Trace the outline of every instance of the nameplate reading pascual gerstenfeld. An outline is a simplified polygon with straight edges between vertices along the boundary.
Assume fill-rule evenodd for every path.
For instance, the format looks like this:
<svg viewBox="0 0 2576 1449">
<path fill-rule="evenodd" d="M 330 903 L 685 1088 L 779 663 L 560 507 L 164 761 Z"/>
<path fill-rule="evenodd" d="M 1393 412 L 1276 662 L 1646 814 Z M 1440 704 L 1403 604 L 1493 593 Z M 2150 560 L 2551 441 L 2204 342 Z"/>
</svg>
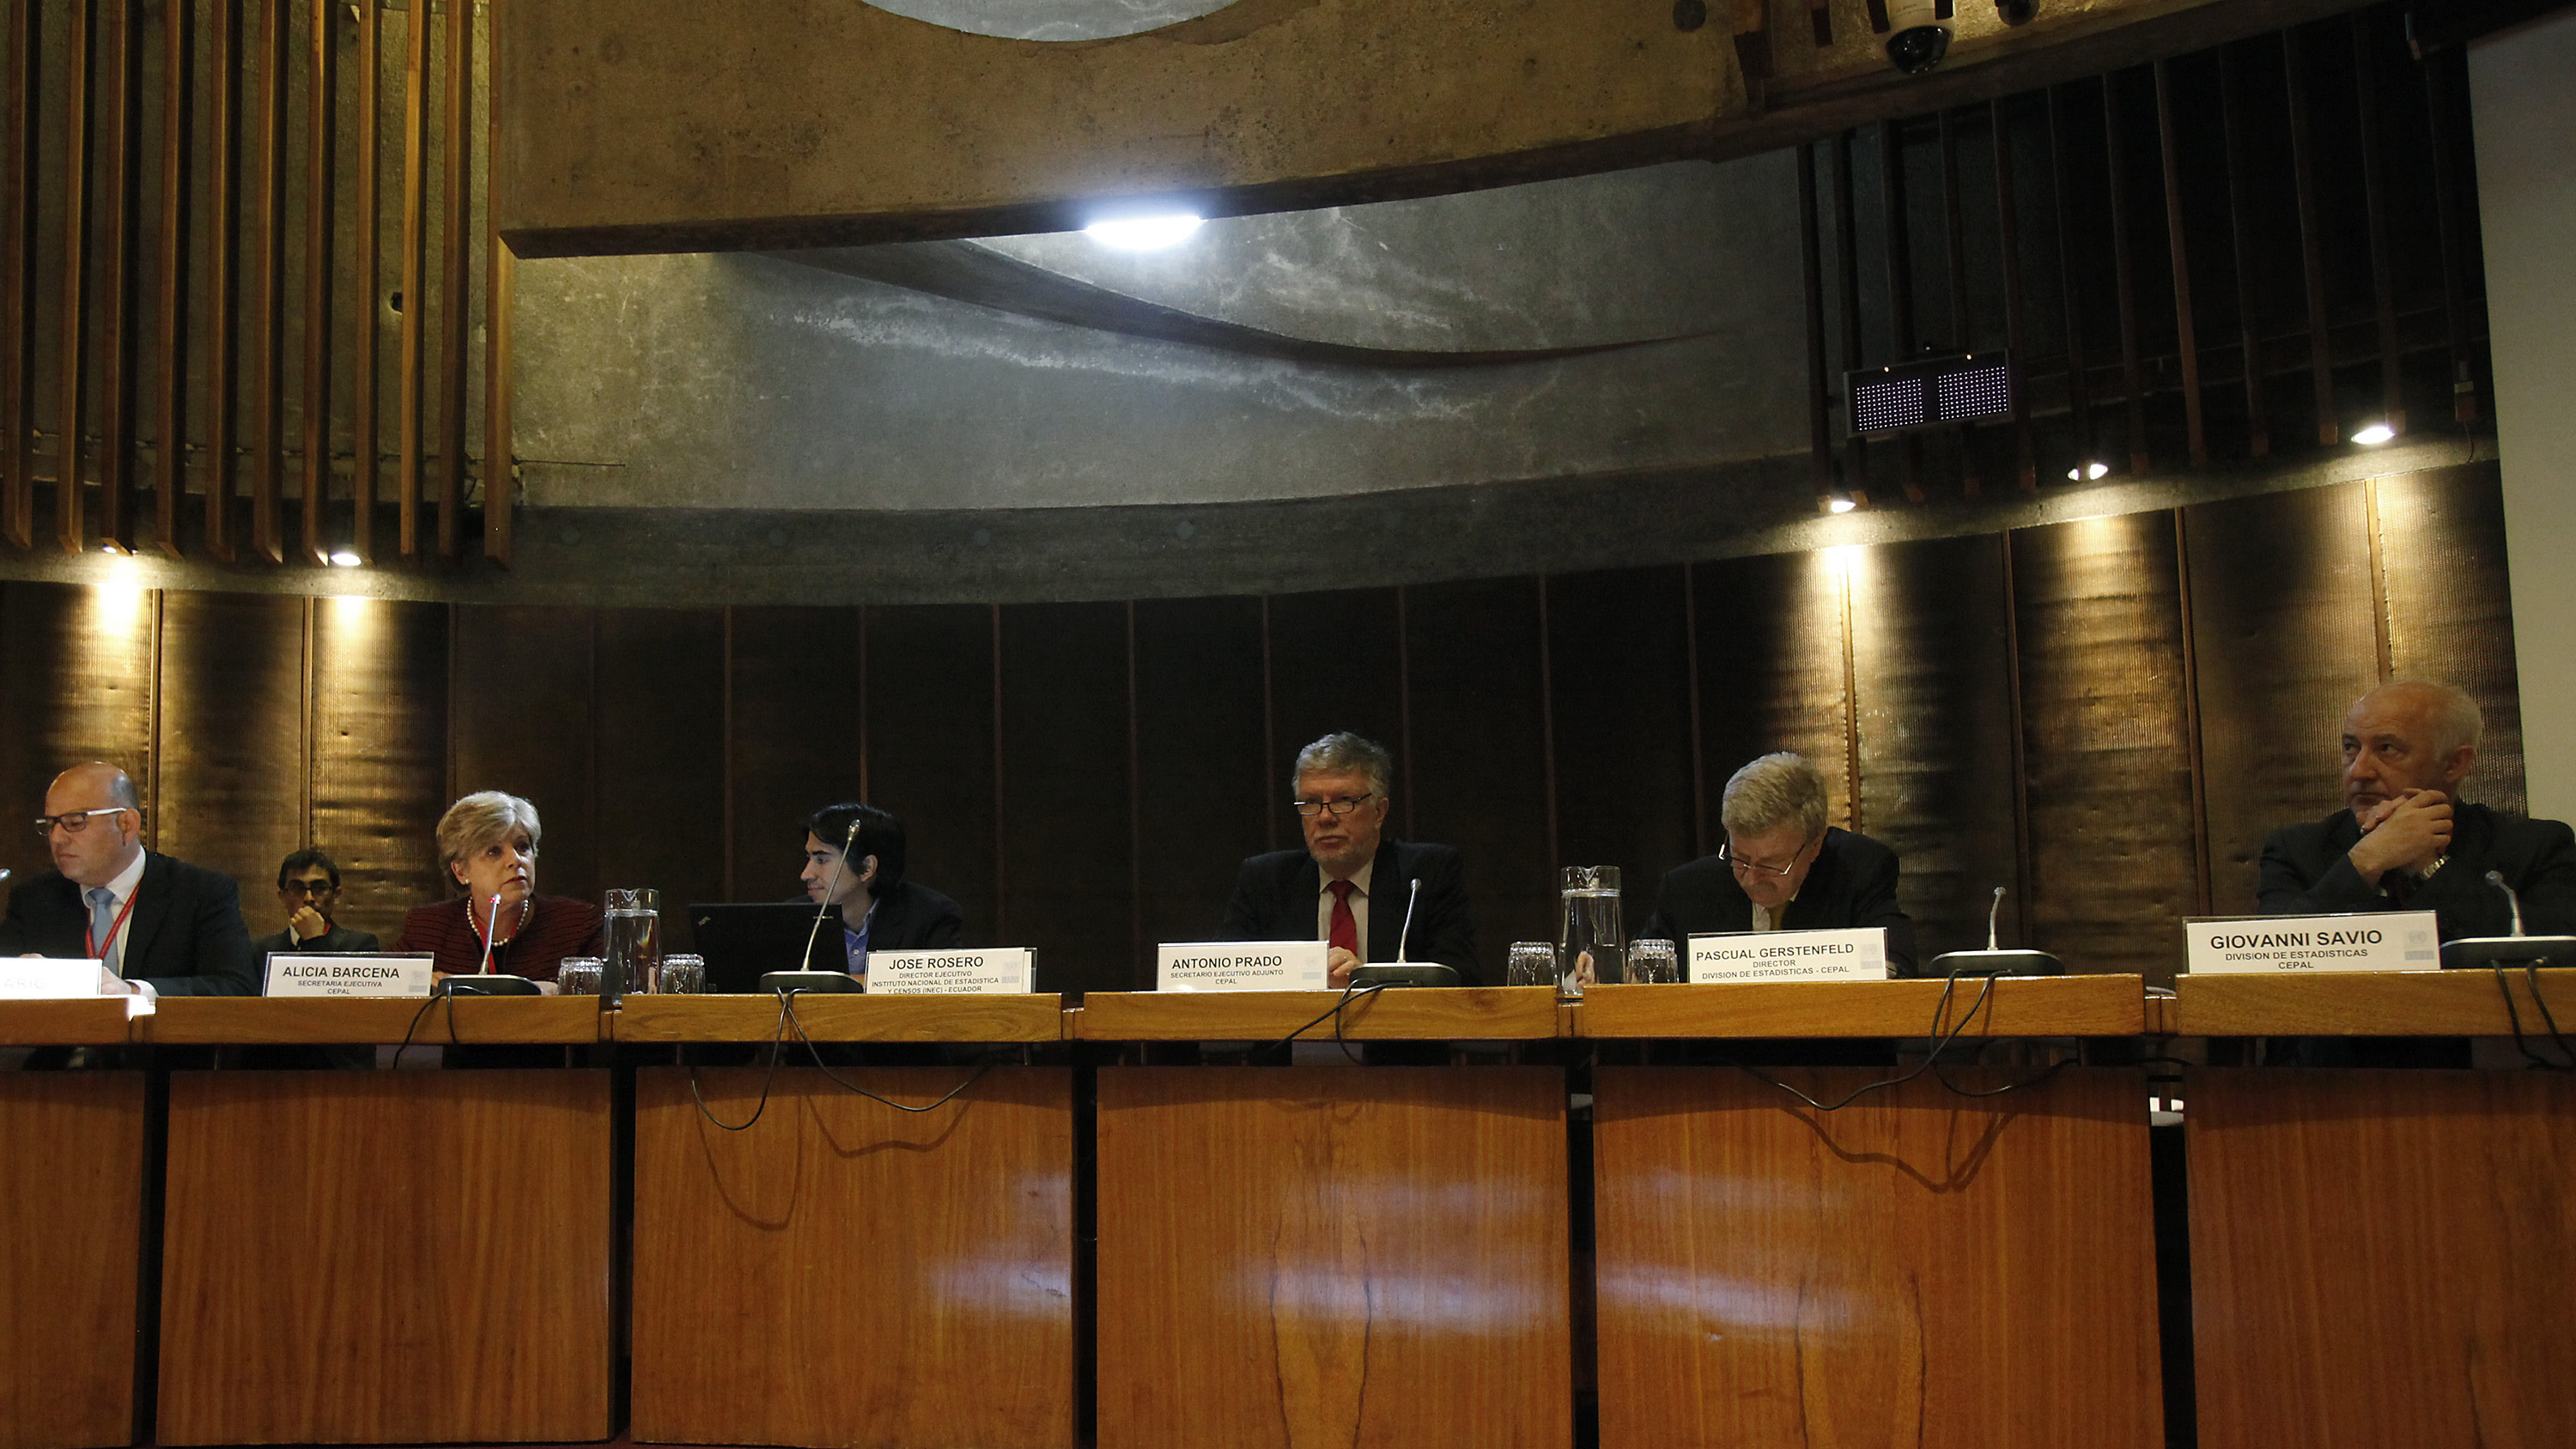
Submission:
<svg viewBox="0 0 2576 1449">
<path fill-rule="evenodd" d="M 1781 980 L 1884 980 L 1887 976 L 1884 927 L 1696 935 L 1690 938 L 1688 980 L 1693 983 Z"/>
<path fill-rule="evenodd" d="M 2433 911 L 2308 916 L 2252 917 L 2189 920 L 2186 924 L 2187 972 L 2196 975 L 2269 972 L 2425 971 L 2439 969 L 2439 929 Z"/>
<path fill-rule="evenodd" d="M 302 954 L 279 952 L 268 955 L 265 995 L 280 998 L 344 997 L 426 997 L 430 992 L 433 962 L 432 953 Z"/>
<path fill-rule="evenodd" d="M 1034 991 L 1034 954 L 1029 948 L 994 948 L 978 950 L 917 950 L 868 953 L 867 991 L 871 994 L 1028 994 Z"/>
<path fill-rule="evenodd" d="M 1321 942 L 1168 943 L 1158 946 L 1158 990 L 1172 992 L 1203 992 L 1253 990 L 1326 990 L 1326 945 Z"/>
</svg>

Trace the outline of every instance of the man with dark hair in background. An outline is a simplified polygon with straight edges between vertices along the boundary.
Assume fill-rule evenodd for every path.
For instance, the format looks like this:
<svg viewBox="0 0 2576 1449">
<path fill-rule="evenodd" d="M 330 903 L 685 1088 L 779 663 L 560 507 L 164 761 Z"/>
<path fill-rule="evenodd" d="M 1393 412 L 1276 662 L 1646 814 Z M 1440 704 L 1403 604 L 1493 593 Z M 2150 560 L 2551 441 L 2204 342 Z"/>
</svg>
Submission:
<svg viewBox="0 0 2576 1449">
<path fill-rule="evenodd" d="M 905 877 L 905 829 L 892 813 L 865 804 L 842 803 L 816 811 L 805 820 L 805 866 L 800 876 L 809 902 L 839 906 L 847 972 L 865 980 L 867 952 L 955 948 L 961 944 L 963 921 L 959 905 L 944 895 Z"/>
<path fill-rule="evenodd" d="M 290 853 L 281 863 L 277 877 L 279 906 L 287 921 L 286 929 L 253 942 L 254 961 L 263 963 L 270 954 L 378 952 L 378 936 L 338 926 L 333 916 L 341 890 L 340 872 L 330 855 L 310 847 Z"/>
<path fill-rule="evenodd" d="M 1390 804 L 1392 759 L 1384 747 L 1353 733 L 1328 734 L 1300 750 L 1292 771 L 1292 797 L 1306 842 L 1305 849 L 1266 853 L 1244 861 L 1221 928 L 1228 940 L 1325 940 L 1329 985 L 1344 987 L 1354 966 L 1398 961 L 1400 940 L 1404 960 L 1449 965 L 1470 986 L 1479 980 L 1461 858 L 1450 846 L 1397 841 L 1382 832 Z M 1409 938 L 1404 933 L 1408 905 L 1413 910 Z"/>
</svg>

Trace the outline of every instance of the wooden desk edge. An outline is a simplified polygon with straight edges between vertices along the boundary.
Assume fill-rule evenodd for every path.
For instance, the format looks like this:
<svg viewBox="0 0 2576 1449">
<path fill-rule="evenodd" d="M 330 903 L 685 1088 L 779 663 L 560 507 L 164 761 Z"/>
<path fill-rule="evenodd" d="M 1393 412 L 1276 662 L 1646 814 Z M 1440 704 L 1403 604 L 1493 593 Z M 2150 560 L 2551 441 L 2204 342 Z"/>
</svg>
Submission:
<svg viewBox="0 0 2576 1449">
<path fill-rule="evenodd" d="M 1578 1021 L 1581 1034 L 1594 1039 L 1707 1039 L 1931 1036 L 1931 1010 L 1945 984 L 1939 980 L 1906 979 L 1885 981 L 1792 981 L 1596 987 L 1585 999 Z M 2149 1014 L 2143 978 L 2133 975 L 1996 978 L 1993 998 L 1965 1033 L 1974 1037 L 2119 1037 L 2145 1035 Z M 1959 980 L 1945 1021 L 1954 1026 L 1985 988 L 1985 978 Z M 2038 1006 L 2016 1000 L 2005 1015 L 2000 1002 L 2016 992 L 2044 997 Z"/>
<path fill-rule="evenodd" d="M 16 1047 L 121 1045 L 137 1039 L 135 1021 L 149 1018 L 128 1019 L 124 998 L 23 999 L 0 1003 L 0 1046 Z"/>
<path fill-rule="evenodd" d="M 1082 1039 L 1104 1041 L 1206 1040 L 1267 1040 L 1283 1038 L 1324 1014 L 1340 993 L 1331 990 L 1179 993 L 1141 992 L 1095 992 L 1088 995 L 1075 1027 Z M 1342 1026 L 1349 1040 L 1547 1040 L 1564 1035 L 1567 1024 L 1553 993 L 1544 988 L 1459 987 L 1455 988 L 1399 988 L 1354 1000 Z"/>
<path fill-rule="evenodd" d="M 799 999 L 797 1023 L 812 1040 L 844 1042 L 979 1042 L 1038 1043 L 1063 1040 L 1067 1029 L 1061 995 L 961 996 L 874 996 L 856 994 Z M 754 996 L 629 997 L 620 1011 L 608 1014 L 607 1034 L 616 1041 L 673 1044 L 693 1042 L 767 1042 L 779 1032 L 779 1014 L 774 997 Z"/>
<path fill-rule="evenodd" d="M 593 998 L 490 998 L 473 1001 L 452 1033 L 449 1026 L 452 1003 L 438 998 L 326 998 L 186 997 L 162 999 L 154 1014 L 135 1020 L 133 1038 L 137 1042 L 204 1045 L 395 1044 L 408 1038 L 415 1046 L 480 1045 L 586 1045 L 608 1040 L 608 1028 Z"/>
<path fill-rule="evenodd" d="M 2514 1028 L 2494 973 L 2483 970 L 2411 972 L 2249 973 L 2180 978 L 2175 1011 L 2180 1033 L 2195 1036 L 2505 1036 Z M 2538 971 L 2545 1002 L 2563 1027 L 2576 1020 L 2576 967 Z M 2505 981 L 2526 1033 L 2547 1031 L 2528 981 L 2518 969 L 2506 971 Z"/>
</svg>

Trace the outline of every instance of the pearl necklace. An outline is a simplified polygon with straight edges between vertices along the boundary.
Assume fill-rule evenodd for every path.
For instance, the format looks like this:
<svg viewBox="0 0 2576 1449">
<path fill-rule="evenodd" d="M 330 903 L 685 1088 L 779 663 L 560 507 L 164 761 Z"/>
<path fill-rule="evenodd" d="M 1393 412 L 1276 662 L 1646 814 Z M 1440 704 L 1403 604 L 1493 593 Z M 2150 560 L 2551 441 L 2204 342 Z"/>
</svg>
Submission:
<svg viewBox="0 0 2576 1449">
<path fill-rule="evenodd" d="M 496 948 L 516 939 L 523 932 L 532 913 L 534 897 L 532 893 L 523 899 L 517 922 L 508 940 L 494 944 Z M 485 939 L 485 926 L 475 910 L 475 898 L 469 893 L 464 902 L 469 921 L 479 941 Z"/>
</svg>

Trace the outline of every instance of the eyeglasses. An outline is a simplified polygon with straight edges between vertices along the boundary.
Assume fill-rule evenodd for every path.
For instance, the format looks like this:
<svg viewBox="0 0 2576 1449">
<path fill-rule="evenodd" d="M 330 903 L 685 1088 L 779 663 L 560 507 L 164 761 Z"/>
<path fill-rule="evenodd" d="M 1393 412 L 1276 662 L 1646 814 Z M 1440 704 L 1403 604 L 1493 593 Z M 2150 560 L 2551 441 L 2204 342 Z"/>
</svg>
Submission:
<svg viewBox="0 0 2576 1449">
<path fill-rule="evenodd" d="M 1788 865 L 1774 866 L 1731 856 L 1730 843 L 1722 843 L 1717 856 L 1737 872 L 1784 877 L 1794 872 L 1798 860 L 1821 836 L 1812 837 L 1794 852 Z"/>
<path fill-rule="evenodd" d="M 280 883 L 279 889 L 282 894 L 317 896 L 339 889 L 335 882 L 325 880 L 291 880 Z"/>
<path fill-rule="evenodd" d="M 64 813 L 58 816 L 40 817 L 33 822 L 35 831 L 40 837 L 49 836 L 52 829 L 58 826 L 68 834 L 78 834 L 85 830 L 92 816 L 113 815 L 131 807 L 104 807 L 97 809 Z"/>
<path fill-rule="evenodd" d="M 1326 813 L 1336 817 L 1348 816 L 1374 795 L 1370 795 L 1333 797 L 1328 799 L 1302 799 L 1292 802 L 1296 811 L 1301 817 L 1310 818 Z"/>
</svg>

